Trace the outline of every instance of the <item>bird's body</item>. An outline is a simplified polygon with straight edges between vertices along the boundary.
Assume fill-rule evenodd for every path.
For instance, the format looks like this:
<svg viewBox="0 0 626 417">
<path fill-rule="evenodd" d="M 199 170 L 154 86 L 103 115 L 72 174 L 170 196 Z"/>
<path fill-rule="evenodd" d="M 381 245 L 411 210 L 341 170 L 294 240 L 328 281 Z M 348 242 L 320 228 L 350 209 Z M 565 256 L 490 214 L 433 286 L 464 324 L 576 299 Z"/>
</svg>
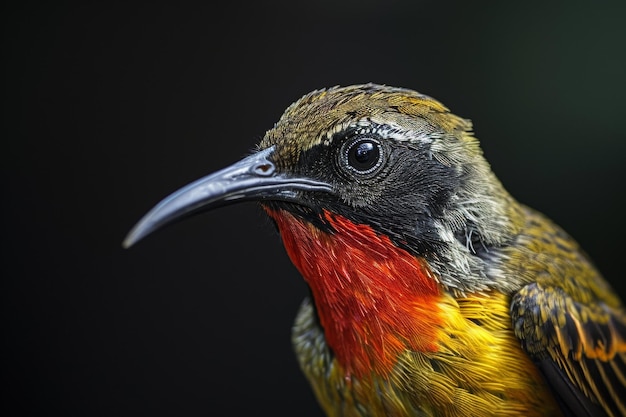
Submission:
<svg viewBox="0 0 626 417">
<path fill-rule="evenodd" d="M 621 302 L 573 239 L 544 216 L 518 203 L 507 193 L 485 162 L 469 122 L 456 116 L 436 100 L 409 90 L 369 84 L 310 92 L 290 107 L 260 143 L 258 151 L 239 163 L 188 186 L 165 200 L 143 219 L 129 237 L 129 244 L 180 215 L 245 199 L 259 200 L 280 231 L 287 253 L 311 289 L 311 300 L 304 301 L 293 329 L 293 342 L 300 364 L 327 416 L 626 416 L 626 317 Z"/>
<path fill-rule="evenodd" d="M 511 331 L 509 307 L 510 297 L 495 291 L 456 297 L 440 288 L 426 264 L 372 232 L 353 233 L 351 224 L 347 229 L 335 226 L 336 236 L 316 236 L 317 230 L 296 230 L 308 228 L 306 224 L 292 218 L 278 222 L 288 253 L 311 287 L 317 309 L 307 300 L 302 306 L 294 328 L 293 341 L 301 366 L 328 416 L 411 416 L 432 415 L 455 416 L 530 416 L 559 415 L 558 409 L 541 375 L 521 349 L 519 341 Z M 311 254 L 334 254 L 319 275 L 322 279 L 315 278 L 319 264 L 305 264 Z M 365 248 L 363 252 L 354 254 L 354 246 Z M 360 237 L 365 239 L 360 243 L 353 242 Z"/>
</svg>

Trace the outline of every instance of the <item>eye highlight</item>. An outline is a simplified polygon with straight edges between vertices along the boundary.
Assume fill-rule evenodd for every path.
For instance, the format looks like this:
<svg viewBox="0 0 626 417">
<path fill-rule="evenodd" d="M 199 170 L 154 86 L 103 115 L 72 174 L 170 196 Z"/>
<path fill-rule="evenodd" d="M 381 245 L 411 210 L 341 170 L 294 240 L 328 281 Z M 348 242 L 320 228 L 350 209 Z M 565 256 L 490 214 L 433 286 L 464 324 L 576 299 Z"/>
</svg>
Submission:
<svg viewBox="0 0 626 417">
<path fill-rule="evenodd" d="M 343 169 L 351 173 L 361 176 L 370 177 L 377 173 L 383 164 L 384 156 L 383 147 L 378 139 L 368 136 L 361 136 L 353 139 L 349 140 L 342 145 L 340 153 L 340 164 Z"/>
</svg>

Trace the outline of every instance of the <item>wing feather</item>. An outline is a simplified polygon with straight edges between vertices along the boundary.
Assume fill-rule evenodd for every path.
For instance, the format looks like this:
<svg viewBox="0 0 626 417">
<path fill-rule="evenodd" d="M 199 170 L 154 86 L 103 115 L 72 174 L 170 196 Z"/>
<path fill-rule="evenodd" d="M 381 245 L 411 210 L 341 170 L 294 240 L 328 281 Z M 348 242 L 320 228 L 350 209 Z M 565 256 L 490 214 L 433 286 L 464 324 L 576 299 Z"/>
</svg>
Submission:
<svg viewBox="0 0 626 417">
<path fill-rule="evenodd" d="M 544 287 L 536 282 L 523 287 L 512 299 L 511 311 L 515 333 L 520 340 L 523 348 L 537 364 L 554 390 L 566 415 L 575 417 L 626 416 L 626 317 L 623 312 L 602 303 L 584 304 L 576 301 L 559 287 Z"/>
</svg>

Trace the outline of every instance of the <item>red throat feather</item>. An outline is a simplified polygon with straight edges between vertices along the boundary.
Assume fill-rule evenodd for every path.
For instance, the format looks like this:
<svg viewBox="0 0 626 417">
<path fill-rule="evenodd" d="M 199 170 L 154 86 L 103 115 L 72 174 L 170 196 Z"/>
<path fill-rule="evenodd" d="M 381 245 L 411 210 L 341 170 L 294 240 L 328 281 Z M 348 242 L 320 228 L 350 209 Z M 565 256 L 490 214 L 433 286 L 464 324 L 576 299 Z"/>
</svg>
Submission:
<svg viewBox="0 0 626 417">
<path fill-rule="evenodd" d="M 266 208 L 267 212 L 277 223 L 288 255 L 310 287 L 327 342 L 347 375 L 364 376 L 371 373 L 386 375 L 395 363 L 399 354 L 407 349 L 424 352 L 437 350 L 437 330 L 441 322 L 438 305 L 440 289 L 425 261 L 396 246 L 388 237 L 377 233 L 368 225 L 356 224 L 341 216 L 324 211 L 323 217 L 335 231 L 328 233 L 286 211 Z"/>
</svg>

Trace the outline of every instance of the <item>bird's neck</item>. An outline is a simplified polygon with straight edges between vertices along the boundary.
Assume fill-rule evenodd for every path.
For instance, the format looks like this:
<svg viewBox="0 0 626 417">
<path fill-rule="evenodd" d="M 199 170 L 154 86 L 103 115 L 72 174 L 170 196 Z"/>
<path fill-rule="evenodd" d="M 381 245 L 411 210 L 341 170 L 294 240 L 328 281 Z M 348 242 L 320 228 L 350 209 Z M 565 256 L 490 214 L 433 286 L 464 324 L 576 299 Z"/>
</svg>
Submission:
<svg viewBox="0 0 626 417">
<path fill-rule="evenodd" d="M 326 340 L 347 375 L 363 376 L 372 373 L 383 375 L 391 370 L 399 354 L 407 349 L 424 352 L 431 352 L 437 350 L 437 334 L 441 323 L 438 304 L 441 289 L 424 260 L 418 258 L 393 244 L 389 238 L 374 231 L 370 226 L 354 223 L 345 218 L 325 211 L 322 215 L 324 221 L 332 227 L 332 232 L 323 231 L 305 220 L 286 211 L 266 208 L 269 215 L 276 221 L 289 257 L 310 286 L 321 325 L 324 330 Z"/>
</svg>

